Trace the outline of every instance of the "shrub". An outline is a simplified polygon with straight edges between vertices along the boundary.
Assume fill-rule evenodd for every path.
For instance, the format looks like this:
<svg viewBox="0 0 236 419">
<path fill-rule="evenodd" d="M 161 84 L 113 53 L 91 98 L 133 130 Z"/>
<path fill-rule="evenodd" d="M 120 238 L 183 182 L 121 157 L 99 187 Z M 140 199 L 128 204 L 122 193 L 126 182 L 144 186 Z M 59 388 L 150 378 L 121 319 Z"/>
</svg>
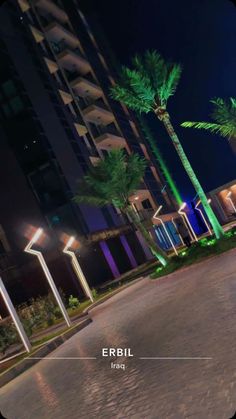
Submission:
<svg viewBox="0 0 236 419">
<path fill-rule="evenodd" d="M 68 301 L 69 305 L 69 307 L 74 310 L 75 309 L 79 307 L 80 303 L 78 299 L 79 298 L 73 297 L 71 294 Z"/>
<path fill-rule="evenodd" d="M 96 289 L 94 288 L 91 290 L 93 298 L 96 299 L 98 297 L 98 293 Z"/>
</svg>

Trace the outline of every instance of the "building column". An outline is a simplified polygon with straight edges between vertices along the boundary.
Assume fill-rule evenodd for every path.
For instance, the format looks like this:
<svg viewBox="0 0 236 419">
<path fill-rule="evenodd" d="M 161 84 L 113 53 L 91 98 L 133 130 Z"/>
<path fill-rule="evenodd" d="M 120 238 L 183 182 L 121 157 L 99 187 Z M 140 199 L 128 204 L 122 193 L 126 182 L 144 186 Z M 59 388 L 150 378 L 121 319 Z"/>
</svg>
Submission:
<svg viewBox="0 0 236 419">
<path fill-rule="evenodd" d="M 126 238 L 125 235 L 121 235 L 120 238 L 120 240 L 125 250 L 130 262 L 132 267 L 134 268 L 138 266 L 137 262 L 132 251 Z"/>
<path fill-rule="evenodd" d="M 120 272 L 119 272 L 118 268 L 114 259 L 106 242 L 107 241 L 100 241 L 99 244 L 103 253 L 110 268 L 115 279 L 116 278 L 120 276 Z"/>
</svg>

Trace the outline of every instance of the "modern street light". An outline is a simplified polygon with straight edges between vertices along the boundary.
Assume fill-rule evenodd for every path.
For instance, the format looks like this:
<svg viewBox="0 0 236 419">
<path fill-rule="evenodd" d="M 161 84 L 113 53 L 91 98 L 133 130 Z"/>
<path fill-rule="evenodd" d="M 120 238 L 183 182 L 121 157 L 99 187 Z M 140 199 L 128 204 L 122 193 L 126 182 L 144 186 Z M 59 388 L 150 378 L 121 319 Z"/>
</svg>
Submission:
<svg viewBox="0 0 236 419">
<path fill-rule="evenodd" d="M 187 205 L 185 201 L 180 207 L 178 211 L 178 212 L 182 217 L 188 230 L 189 230 L 190 236 L 191 236 L 193 240 L 198 241 L 198 239 L 194 231 L 188 218 L 186 213 L 183 210 L 186 206 Z"/>
<path fill-rule="evenodd" d="M 1 277 L 0 278 L 0 293 L 4 301 L 13 321 L 20 337 L 25 348 L 27 352 L 31 352 L 32 347 L 23 327 L 19 317 L 14 307 L 7 291 Z"/>
<path fill-rule="evenodd" d="M 155 213 L 153 217 L 155 219 L 156 219 L 161 222 L 161 224 L 169 240 L 174 251 L 177 256 L 178 254 L 178 253 L 175 246 L 169 233 L 163 221 L 159 216 L 158 218 L 158 215 L 163 206 L 161 204 Z"/>
<path fill-rule="evenodd" d="M 197 205 L 196 203 L 195 208 L 198 212 L 199 211 L 200 214 L 210 234 L 211 236 L 212 234 L 212 232 L 210 227 L 204 215 L 202 210 L 199 208 L 198 208 L 201 202 L 201 200 L 198 200 Z M 208 203 L 212 202 L 210 201 L 212 200 L 208 199 Z"/>
<path fill-rule="evenodd" d="M 63 316 L 69 328 L 72 324 L 70 318 L 64 305 L 60 295 L 57 289 L 53 279 L 42 254 L 40 251 L 31 249 L 32 245 L 36 243 L 43 232 L 43 229 L 39 228 L 34 235 L 28 244 L 25 248 L 24 251 L 30 254 L 36 255 L 39 261 L 50 286 L 56 300 L 59 306 Z"/>
<path fill-rule="evenodd" d="M 68 254 L 71 258 L 72 265 L 76 274 L 83 289 L 88 298 L 92 301 L 90 302 L 94 302 L 93 296 L 89 286 L 81 268 L 79 263 L 75 254 L 76 253 L 71 250 L 68 250 L 72 245 L 74 243 L 75 239 L 73 236 L 71 236 L 68 241 L 64 249 L 63 248 L 63 253 Z"/>
<path fill-rule="evenodd" d="M 227 195 L 226 194 L 226 199 L 229 200 L 234 211 L 235 212 L 236 212 L 236 208 L 234 203 L 231 197 L 232 195 L 232 191 L 229 191 Z"/>
</svg>

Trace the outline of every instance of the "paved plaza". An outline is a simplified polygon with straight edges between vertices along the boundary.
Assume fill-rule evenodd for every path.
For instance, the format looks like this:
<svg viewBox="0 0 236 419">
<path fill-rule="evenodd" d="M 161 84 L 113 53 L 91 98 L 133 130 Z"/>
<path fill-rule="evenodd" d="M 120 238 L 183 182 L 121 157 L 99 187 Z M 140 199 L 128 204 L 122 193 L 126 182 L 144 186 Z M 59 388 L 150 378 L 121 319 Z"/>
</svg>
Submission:
<svg viewBox="0 0 236 419">
<path fill-rule="evenodd" d="M 152 281 L 146 278 L 126 289 L 91 311 L 93 322 L 50 355 L 53 359 L 43 360 L 8 384 L 0 390 L 0 409 L 7 419 L 58 419 L 127 418 L 142 419 L 147 418 L 164 419 L 168 418 L 179 419 L 185 418 L 198 419 L 229 419 L 236 410 L 236 250 L 225 254 L 163 279 Z M 102 358 L 102 348 L 118 348 L 130 348 L 134 357 Z M 111 368 L 111 362 L 124 365 L 125 370 L 121 369 Z M 90 357 L 96 359 L 76 359 L 76 358 Z"/>
</svg>

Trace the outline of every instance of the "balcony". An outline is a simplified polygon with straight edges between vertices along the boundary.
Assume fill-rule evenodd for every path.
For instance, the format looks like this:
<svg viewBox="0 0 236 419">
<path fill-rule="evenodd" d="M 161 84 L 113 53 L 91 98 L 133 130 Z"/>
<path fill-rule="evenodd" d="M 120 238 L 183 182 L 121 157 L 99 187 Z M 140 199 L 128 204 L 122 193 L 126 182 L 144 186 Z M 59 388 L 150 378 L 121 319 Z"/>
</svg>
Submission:
<svg viewBox="0 0 236 419">
<path fill-rule="evenodd" d="M 127 144 L 125 139 L 123 137 L 116 135 L 108 133 L 104 133 L 96 138 L 95 140 L 98 148 L 108 150 L 118 148 L 126 148 Z"/>
<path fill-rule="evenodd" d="M 35 0 L 34 3 L 34 4 L 44 16 L 45 12 L 47 14 L 49 14 L 58 20 L 63 23 L 65 23 L 68 21 L 68 17 L 64 10 L 62 9 L 56 4 L 52 1 L 48 0 Z"/>
<path fill-rule="evenodd" d="M 66 105 L 72 102 L 73 99 L 71 95 L 69 95 L 71 94 L 63 90 L 60 89 L 58 90 L 63 101 L 65 105 Z"/>
<path fill-rule="evenodd" d="M 74 49 L 79 46 L 79 42 L 76 36 L 71 32 L 59 24 L 55 22 L 52 22 L 44 28 L 47 38 L 49 41 L 57 43 L 64 41 L 66 45 L 70 48 Z"/>
<path fill-rule="evenodd" d="M 88 96 L 93 99 L 96 99 L 102 96 L 103 92 L 101 88 L 97 85 L 90 81 L 82 77 L 77 77 L 77 78 L 73 80 L 70 84 L 71 86 L 78 96 L 82 97 L 86 97 Z"/>
<path fill-rule="evenodd" d="M 48 69 L 50 73 L 50 74 L 54 74 L 57 70 L 58 72 L 58 66 L 56 62 L 46 57 L 44 57 L 44 59 L 48 68 Z"/>
<path fill-rule="evenodd" d="M 86 126 L 81 124 L 78 122 L 74 122 L 74 124 L 78 134 L 80 135 L 78 136 L 82 136 L 84 135 L 88 132 Z"/>
<path fill-rule="evenodd" d="M 22 11 L 23 12 L 27 12 L 25 11 L 29 10 L 30 6 L 27 0 L 18 0 L 18 3 Z"/>
<path fill-rule="evenodd" d="M 39 43 L 43 41 L 44 37 L 43 33 L 35 27 L 31 25 L 29 25 L 31 31 L 34 38 L 37 43 Z"/>
<path fill-rule="evenodd" d="M 78 71 L 79 74 L 83 75 L 87 74 L 90 70 L 90 65 L 87 60 L 80 55 L 80 53 L 74 50 L 73 52 L 67 49 L 65 49 L 61 47 L 60 50 L 54 51 L 60 53 L 57 55 L 57 59 L 64 69 L 71 71 Z"/>
<path fill-rule="evenodd" d="M 84 107 L 83 114 L 84 118 L 89 122 L 93 122 L 94 124 L 105 125 L 111 124 L 111 122 L 113 122 L 115 118 L 112 112 L 106 108 L 104 104 L 98 101 L 97 101 L 92 104 Z"/>
<path fill-rule="evenodd" d="M 93 166 L 96 166 L 100 161 L 100 157 L 92 156 L 89 157 L 89 158 Z"/>
</svg>

